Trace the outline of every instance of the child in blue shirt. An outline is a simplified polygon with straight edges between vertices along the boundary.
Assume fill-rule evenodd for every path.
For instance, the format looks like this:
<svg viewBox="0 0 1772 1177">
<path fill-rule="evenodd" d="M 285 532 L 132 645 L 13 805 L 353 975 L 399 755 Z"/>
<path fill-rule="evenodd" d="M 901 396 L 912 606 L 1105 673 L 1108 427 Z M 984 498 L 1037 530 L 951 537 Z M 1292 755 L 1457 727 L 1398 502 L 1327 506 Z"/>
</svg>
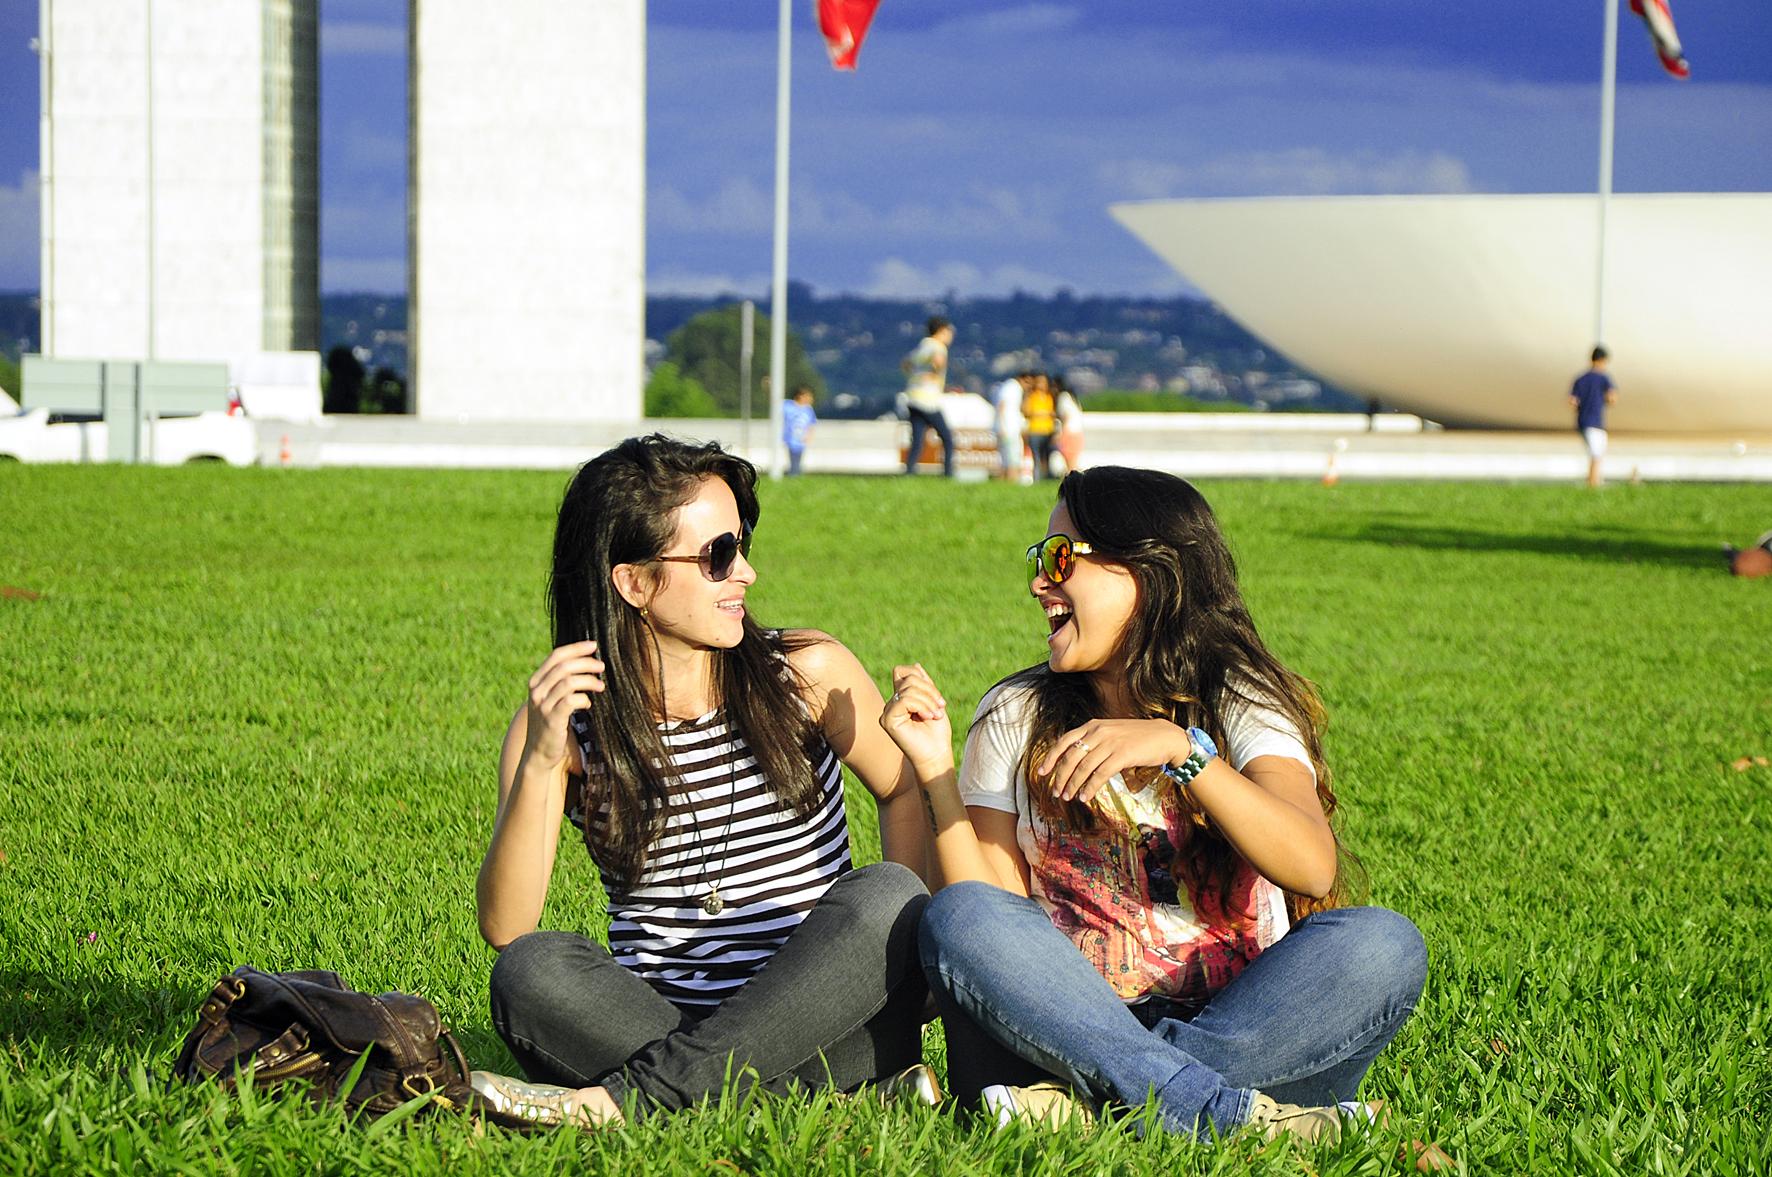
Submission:
<svg viewBox="0 0 1772 1177">
<path fill-rule="evenodd" d="M 810 387 L 800 386 L 795 389 L 792 399 L 783 407 L 783 439 L 788 451 L 789 459 L 788 475 L 795 476 L 800 475 L 803 453 L 818 418 L 813 406 L 814 395 Z"/>
</svg>

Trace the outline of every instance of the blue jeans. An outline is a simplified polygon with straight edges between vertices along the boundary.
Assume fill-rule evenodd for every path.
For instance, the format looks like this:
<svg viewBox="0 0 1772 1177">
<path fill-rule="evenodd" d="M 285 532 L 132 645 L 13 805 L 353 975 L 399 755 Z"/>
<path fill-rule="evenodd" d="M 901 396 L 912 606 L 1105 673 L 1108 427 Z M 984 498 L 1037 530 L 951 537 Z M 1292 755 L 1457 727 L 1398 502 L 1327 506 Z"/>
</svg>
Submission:
<svg viewBox="0 0 1772 1177">
<path fill-rule="evenodd" d="M 1163 1128 L 1204 1137 L 1231 1132 L 1248 1121 L 1253 1089 L 1283 1102 L 1324 1105 L 1352 1098 L 1371 1063 L 1412 1012 L 1425 981 L 1427 956 L 1422 936 L 1407 918 L 1379 907 L 1345 908 L 1312 915 L 1260 955 L 1202 1008 L 1195 1011 L 1155 997 L 1129 1006 L 1034 901 L 982 883 L 965 882 L 938 891 L 926 908 L 919 935 L 924 968 L 947 1028 L 950 1088 L 964 1100 L 975 1099 L 979 1086 L 1060 1079 L 1096 1105 L 1141 1106 L 1154 1095 Z"/>
<path fill-rule="evenodd" d="M 905 473 L 914 474 L 922 451 L 927 431 L 933 429 L 940 441 L 943 452 L 943 474 L 951 478 L 954 474 L 955 454 L 955 440 L 941 410 L 927 411 L 912 406 L 908 410 L 911 433 Z"/>
</svg>

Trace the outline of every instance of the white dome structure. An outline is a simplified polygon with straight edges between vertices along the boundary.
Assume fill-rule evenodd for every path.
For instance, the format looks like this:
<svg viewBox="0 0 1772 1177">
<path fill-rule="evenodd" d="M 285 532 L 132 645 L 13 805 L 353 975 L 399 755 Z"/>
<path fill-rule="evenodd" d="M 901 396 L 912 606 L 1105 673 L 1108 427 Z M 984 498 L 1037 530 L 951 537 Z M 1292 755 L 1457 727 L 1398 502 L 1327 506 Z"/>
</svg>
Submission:
<svg viewBox="0 0 1772 1177">
<path fill-rule="evenodd" d="M 1566 394 L 1593 344 L 1597 200 L 1583 195 L 1171 199 L 1113 205 L 1112 215 L 1246 327 L 1300 364 L 1351 392 L 1448 423 L 1505 428 L 1571 428 Z M 1772 194 L 1627 194 L 1612 197 L 1608 221 L 1606 339 L 1620 396 L 1607 424 L 1617 430 L 1727 434 L 1772 432 Z"/>
</svg>

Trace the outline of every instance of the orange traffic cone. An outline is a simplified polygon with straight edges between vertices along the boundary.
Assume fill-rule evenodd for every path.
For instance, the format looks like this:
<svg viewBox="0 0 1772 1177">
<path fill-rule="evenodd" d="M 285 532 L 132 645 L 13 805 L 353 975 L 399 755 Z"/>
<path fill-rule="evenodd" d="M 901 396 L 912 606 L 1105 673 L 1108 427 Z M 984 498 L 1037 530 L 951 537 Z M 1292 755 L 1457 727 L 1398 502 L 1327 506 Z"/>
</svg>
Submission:
<svg viewBox="0 0 1772 1177">
<path fill-rule="evenodd" d="M 281 436 L 279 454 L 279 462 L 281 466 L 288 467 L 291 463 L 292 458 L 289 435 L 285 434 Z"/>
<path fill-rule="evenodd" d="M 1339 481 L 1339 476 L 1337 468 L 1337 453 L 1331 452 L 1329 456 L 1326 468 L 1321 480 L 1321 484 L 1326 487 L 1335 487 Z"/>
</svg>

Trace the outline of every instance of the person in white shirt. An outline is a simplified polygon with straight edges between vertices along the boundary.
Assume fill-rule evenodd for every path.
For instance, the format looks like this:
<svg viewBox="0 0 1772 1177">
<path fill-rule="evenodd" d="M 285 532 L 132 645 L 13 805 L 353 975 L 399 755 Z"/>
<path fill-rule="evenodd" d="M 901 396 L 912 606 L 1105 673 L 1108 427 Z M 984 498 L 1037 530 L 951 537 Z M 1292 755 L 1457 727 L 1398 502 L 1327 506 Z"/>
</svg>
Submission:
<svg viewBox="0 0 1772 1177">
<path fill-rule="evenodd" d="M 1031 380 L 1032 372 L 1025 371 L 1004 380 L 994 389 L 995 429 L 1001 464 L 1000 477 L 1008 481 L 1019 480 L 1023 464 L 1023 446 L 1022 435 L 1024 424 L 1021 412 L 1021 400 L 1026 383 Z"/>
<path fill-rule="evenodd" d="M 911 432 L 905 474 L 915 474 L 927 432 L 933 428 L 942 445 L 944 474 L 950 477 L 954 475 L 955 444 L 953 435 L 941 411 L 948 370 L 948 349 L 955 335 L 952 323 L 943 316 L 932 316 L 927 321 L 925 339 L 902 361 L 901 366 L 908 378 L 905 393 Z"/>
<path fill-rule="evenodd" d="M 1355 1095 L 1371 1063 L 1411 1015 L 1426 979 L 1427 953 L 1420 931 L 1395 911 L 1347 904 L 1354 886 L 1330 820 L 1338 805 L 1322 748 L 1323 709 L 1311 684 L 1282 664 L 1261 640 L 1241 595 L 1230 550 L 1204 497 L 1184 479 L 1153 471 L 1106 465 L 1067 475 L 1042 540 L 1028 547 L 1028 589 L 1047 628 L 1047 659 L 1002 681 L 980 703 L 957 774 L 945 702 L 921 665 L 900 666 L 881 722 L 910 760 L 933 814 L 940 883 L 920 928 L 923 963 L 947 1031 L 950 1087 L 1002 1118 L 1086 1119 L 1108 1108 L 1154 1107 L 1153 1126 L 1208 1141 L 1240 1131 L 1326 1140 L 1377 1115 Z"/>
<path fill-rule="evenodd" d="M 1059 429 L 1056 446 L 1065 464 L 1067 471 L 1079 469 L 1084 442 L 1083 431 L 1083 413 L 1076 395 L 1062 379 L 1054 379 L 1056 393 L 1055 408 Z"/>
</svg>

